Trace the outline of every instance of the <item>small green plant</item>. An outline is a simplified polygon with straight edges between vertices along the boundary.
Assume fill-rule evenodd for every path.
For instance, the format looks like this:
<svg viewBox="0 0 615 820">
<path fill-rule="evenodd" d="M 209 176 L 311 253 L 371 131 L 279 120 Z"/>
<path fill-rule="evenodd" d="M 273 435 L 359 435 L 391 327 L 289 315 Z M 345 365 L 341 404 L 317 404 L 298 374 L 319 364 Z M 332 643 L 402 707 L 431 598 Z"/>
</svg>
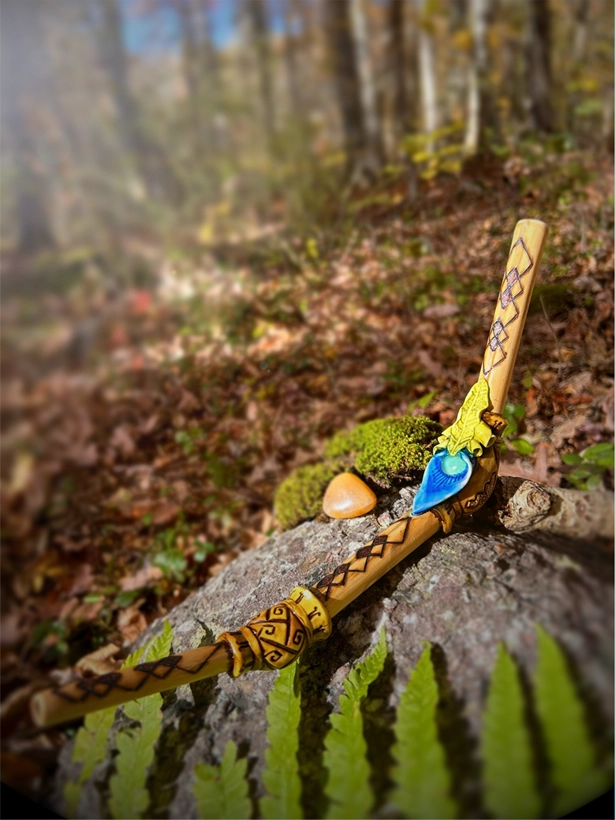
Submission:
<svg viewBox="0 0 615 820">
<path fill-rule="evenodd" d="M 482 754 L 484 769 L 485 803 L 495 818 L 534 818 L 540 816 L 541 802 L 537 789 L 530 737 L 526 722 L 524 700 L 518 673 L 514 663 L 504 646 L 500 643 L 495 666 L 492 674 L 486 707 L 483 716 L 482 739 Z"/>
<path fill-rule="evenodd" d="M 534 451 L 534 446 L 527 440 L 519 436 L 519 432 L 523 425 L 526 413 L 525 406 L 520 404 L 507 403 L 504 409 L 503 414 L 507 420 L 508 424 L 505 430 L 505 434 L 507 439 L 507 443 L 502 445 L 504 451 L 507 449 L 507 444 L 514 448 L 521 456 L 531 455 Z"/>
<path fill-rule="evenodd" d="M 196 798 L 200 817 L 204 820 L 244 820 L 251 816 L 251 806 L 248 794 L 248 782 L 246 776 L 247 758 L 237 759 L 237 749 L 234 741 L 228 741 L 220 766 L 213 766 L 202 763 L 195 765 L 195 782 L 193 786 L 193 792 Z"/>
<path fill-rule="evenodd" d="M 538 661 L 534 678 L 536 709 L 544 736 L 547 754 L 550 765 L 551 780 L 555 790 L 555 796 L 551 814 L 560 817 L 607 790 L 613 775 L 607 769 L 596 765 L 596 758 L 587 727 L 583 704 L 579 697 L 567 666 L 565 656 L 555 640 L 541 627 L 537 624 L 538 650 Z"/>
<path fill-rule="evenodd" d="M 176 545 L 178 536 L 185 531 L 185 525 L 181 514 L 177 524 L 156 534 L 154 538 L 154 553 L 151 563 L 162 571 L 165 578 L 178 581 L 180 583 L 184 581 L 188 561 L 181 550 Z"/>
<path fill-rule="evenodd" d="M 439 695 L 431 655 L 431 648 L 428 644 L 423 652 L 400 699 L 395 727 L 396 743 L 393 748 L 393 755 L 397 762 L 393 772 L 393 778 L 396 784 L 392 797 L 393 802 L 405 816 L 421 818 L 425 817 L 454 818 L 458 812 L 450 794 L 450 776 L 446 766 L 444 750 L 438 737 L 437 710 Z"/>
<path fill-rule="evenodd" d="M 444 172 L 454 174 L 458 174 L 461 170 L 463 159 L 463 146 L 460 141 L 463 130 L 463 123 L 458 122 L 451 125 L 442 127 L 428 134 L 415 133 L 404 138 L 402 145 L 403 149 L 419 169 L 419 175 L 422 179 L 429 180 Z"/>
<path fill-rule="evenodd" d="M 116 759 L 116 772 L 111 778 L 109 784 L 109 807 L 113 818 L 137 818 L 142 817 L 149 803 L 149 794 L 145 787 L 147 776 L 155 755 L 155 748 L 162 726 L 162 696 L 158 693 L 124 704 L 124 715 L 137 724 L 120 730 L 115 739 L 118 755 Z M 165 657 L 170 653 L 172 640 L 172 630 L 169 623 L 165 622 L 162 634 L 149 643 L 141 655 L 144 660 Z M 131 665 L 137 662 L 131 659 Z"/>
<path fill-rule="evenodd" d="M 299 686 L 299 664 L 296 663 L 280 671 L 269 696 L 269 703 L 266 714 L 268 723 L 267 736 L 269 746 L 265 752 L 266 767 L 262 776 L 263 783 L 269 794 L 261 799 L 261 811 L 266 820 L 304 817 L 300 806 L 301 784 L 299 774 L 297 756 L 299 744 L 299 724 L 301 716 L 301 710 Z"/>
<path fill-rule="evenodd" d="M 181 430 L 175 433 L 174 439 L 176 443 L 180 445 L 185 455 L 190 456 L 194 454 L 197 444 L 204 439 L 204 431 L 197 427 L 191 427 L 186 430 Z"/>
<path fill-rule="evenodd" d="M 108 743 L 117 710 L 115 706 L 86 716 L 83 727 L 78 730 L 72 754 L 73 762 L 83 764 L 77 781 L 69 781 L 65 784 L 63 793 L 66 803 L 66 812 L 68 817 L 76 817 L 79 801 L 84 784 L 91 778 L 96 766 L 105 760 Z M 169 623 L 165 622 L 162 635 L 129 655 L 123 663 L 122 668 L 133 666 L 140 662 L 142 656 L 160 657 L 169 654 L 172 638 L 172 631 Z M 141 703 L 153 699 L 162 702 L 159 695 L 153 695 L 135 703 Z M 139 816 L 130 814 L 121 815 L 113 814 L 114 817 L 123 816 L 128 817 Z M 157 734 L 152 743 L 152 751 L 156 738 Z M 131 750 L 127 750 L 129 758 Z M 128 703 L 127 708 L 133 705 Z"/>
<path fill-rule="evenodd" d="M 566 476 L 567 480 L 576 488 L 580 490 L 595 490 L 601 486 L 604 475 L 607 470 L 613 470 L 614 462 L 614 443 L 601 443 L 588 447 L 582 454 L 570 453 L 562 455 L 562 462 L 574 468 Z"/>
<path fill-rule="evenodd" d="M 367 759 L 367 746 L 363 732 L 363 719 L 360 707 L 366 697 L 369 686 L 374 682 L 383 669 L 387 651 L 385 631 L 381 630 L 378 642 L 370 655 L 352 670 L 343 684 L 345 692 L 339 699 L 340 712 L 331 714 L 331 728 L 325 738 L 324 764 L 329 772 L 325 792 L 331 802 L 326 818 L 364 818 L 370 816 L 374 801 L 374 796 L 369 780 L 370 771 Z"/>
</svg>

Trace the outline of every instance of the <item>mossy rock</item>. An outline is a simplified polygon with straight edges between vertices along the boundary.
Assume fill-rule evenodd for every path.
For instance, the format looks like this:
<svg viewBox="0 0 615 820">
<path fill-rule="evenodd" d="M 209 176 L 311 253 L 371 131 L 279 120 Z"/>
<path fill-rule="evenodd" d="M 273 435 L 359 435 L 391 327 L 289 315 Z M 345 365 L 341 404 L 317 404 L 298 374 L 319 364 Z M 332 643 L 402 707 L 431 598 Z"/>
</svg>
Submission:
<svg viewBox="0 0 615 820">
<path fill-rule="evenodd" d="M 341 470 L 339 466 L 326 462 L 313 465 L 308 465 L 297 468 L 282 482 L 275 495 L 275 507 L 278 521 L 283 530 L 290 529 L 302 521 L 316 516 L 321 509 L 324 492 L 328 484 Z"/>
<path fill-rule="evenodd" d="M 431 450 L 442 430 L 442 426 L 428 417 L 407 417 L 379 419 L 361 424 L 350 431 L 339 432 L 330 439 L 325 448 L 325 458 L 321 463 L 301 467 L 292 472 L 279 487 L 275 497 L 276 515 L 283 530 L 290 529 L 302 521 L 315 516 L 321 511 L 323 495 L 328 484 L 334 476 L 345 470 L 352 470 L 381 487 L 388 488 L 397 480 L 405 478 L 417 471 L 424 470 L 431 456 Z"/>
</svg>

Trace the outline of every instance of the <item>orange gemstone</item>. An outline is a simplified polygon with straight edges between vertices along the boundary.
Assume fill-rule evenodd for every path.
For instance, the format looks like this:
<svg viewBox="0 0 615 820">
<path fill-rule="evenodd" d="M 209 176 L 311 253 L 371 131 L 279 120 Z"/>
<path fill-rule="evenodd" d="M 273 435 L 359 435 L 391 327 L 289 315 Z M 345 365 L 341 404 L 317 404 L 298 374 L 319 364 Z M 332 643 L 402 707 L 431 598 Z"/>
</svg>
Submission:
<svg viewBox="0 0 615 820">
<path fill-rule="evenodd" d="M 358 517 L 369 512 L 376 506 L 377 498 L 373 491 L 359 478 L 355 475 L 350 473 L 342 473 L 334 478 L 328 486 L 323 499 L 323 508 L 325 513 L 332 518 L 342 519 Z"/>
</svg>

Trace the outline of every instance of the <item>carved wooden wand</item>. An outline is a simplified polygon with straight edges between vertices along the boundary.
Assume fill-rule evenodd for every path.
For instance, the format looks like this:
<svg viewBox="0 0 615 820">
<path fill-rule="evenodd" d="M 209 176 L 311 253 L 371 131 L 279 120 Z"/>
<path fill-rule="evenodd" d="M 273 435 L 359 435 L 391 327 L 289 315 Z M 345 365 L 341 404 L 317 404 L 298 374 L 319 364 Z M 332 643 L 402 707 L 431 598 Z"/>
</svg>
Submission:
<svg viewBox="0 0 615 820">
<path fill-rule="evenodd" d="M 308 646 L 329 637 L 332 618 L 410 553 L 441 530 L 448 534 L 456 518 L 475 512 L 487 501 L 496 484 L 500 451 L 500 437 L 507 423 L 502 414 L 548 229 L 544 222 L 528 219 L 517 222 L 479 377 L 460 409 L 456 422 L 440 436 L 409 515 L 393 523 L 312 587 L 296 587 L 285 600 L 261 612 L 245 626 L 233 632 L 223 632 L 214 644 L 96 677 L 78 679 L 59 688 L 42 691 L 33 696 L 30 707 L 35 724 L 42 727 L 73 720 L 88 713 L 225 672 L 237 676 L 246 670 L 281 669 L 295 661 Z"/>
</svg>

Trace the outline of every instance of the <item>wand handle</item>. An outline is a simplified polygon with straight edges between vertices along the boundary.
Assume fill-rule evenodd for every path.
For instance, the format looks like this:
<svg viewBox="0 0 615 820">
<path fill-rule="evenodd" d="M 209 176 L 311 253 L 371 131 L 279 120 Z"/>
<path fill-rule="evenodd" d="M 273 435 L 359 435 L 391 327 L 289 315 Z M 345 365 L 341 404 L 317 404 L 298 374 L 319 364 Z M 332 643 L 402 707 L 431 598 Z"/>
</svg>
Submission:
<svg viewBox="0 0 615 820">
<path fill-rule="evenodd" d="M 506 267 L 482 364 L 480 377 L 488 381 L 493 411 L 499 414 L 503 412 L 528 311 L 549 227 L 540 220 L 524 219 L 517 222 Z"/>
</svg>

